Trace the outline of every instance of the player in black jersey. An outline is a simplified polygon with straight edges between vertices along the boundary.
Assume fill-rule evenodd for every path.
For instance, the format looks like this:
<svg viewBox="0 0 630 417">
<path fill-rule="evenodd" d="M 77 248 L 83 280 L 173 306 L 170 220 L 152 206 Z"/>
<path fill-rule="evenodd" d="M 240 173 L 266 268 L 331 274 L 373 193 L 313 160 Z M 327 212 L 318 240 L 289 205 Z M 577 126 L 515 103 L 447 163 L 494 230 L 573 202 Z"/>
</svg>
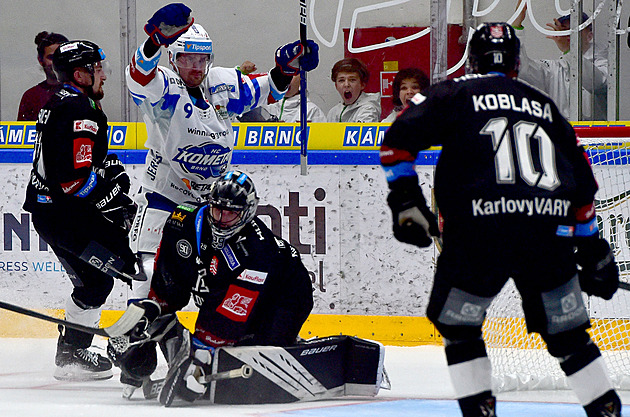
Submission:
<svg viewBox="0 0 630 417">
<path fill-rule="evenodd" d="M 103 84 L 107 77 L 103 68 L 104 52 L 95 44 L 88 41 L 63 42 L 53 54 L 53 66 L 63 86 L 40 111 L 36 126 L 37 132 L 33 164 L 23 209 L 32 213 L 32 221 L 36 231 L 51 247 L 71 279 L 74 289 L 66 305 L 66 320 L 80 324 L 97 327 L 99 321 L 101 308 L 113 288 L 113 278 L 121 278 L 122 274 L 135 274 L 135 258 L 129 247 L 127 232 L 135 207 L 127 195 L 131 183 L 122 164 L 114 154 L 108 156 L 107 119 L 97 101 L 103 98 Z M 55 378 L 65 380 L 104 379 L 112 377 L 111 364 L 108 359 L 89 350 L 94 335 L 62 327 L 57 345 Z"/>
<path fill-rule="evenodd" d="M 393 214 L 395 238 L 424 248 L 431 244 L 431 237 L 440 235 L 435 217 L 427 207 L 414 168 L 418 152 L 435 145 L 443 145 L 435 173 L 434 193 L 443 221 L 443 248 L 438 260 L 427 315 L 443 336 L 450 375 L 464 417 L 495 416 L 495 399 L 491 390 L 491 370 L 481 331 L 487 308 L 509 278 L 513 278 L 522 297 L 528 330 L 539 333 L 547 344 L 549 353 L 558 359 L 588 416 L 621 416 L 621 405 L 609 379 L 599 350 L 586 331 L 590 324 L 580 291 L 610 299 L 618 288 L 618 271 L 608 243 L 599 237 L 593 201 L 597 186 L 585 152 L 577 143 L 574 131 L 547 95 L 515 79 L 518 71 L 520 43 L 512 27 L 504 23 L 487 23 L 480 26 L 471 39 L 469 64 L 472 74 L 437 84 L 414 97 L 410 106 L 386 132 L 380 155 L 390 190 L 388 202 Z"/>
<path fill-rule="evenodd" d="M 169 371 L 160 401 L 169 406 L 175 396 L 191 401 L 200 397 L 207 389 L 192 378 L 193 373 L 208 372 L 213 350 L 218 347 L 252 345 L 288 346 L 295 344 L 299 332 L 314 305 L 311 280 L 298 251 L 286 241 L 274 235 L 264 222 L 255 215 L 258 204 L 258 199 L 253 181 L 248 175 L 239 171 L 230 171 L 211 185 L 208 204 L 179 205 L 166 222 L 155 262 L 155 268 L 148 299 L 139 302 L 146 310 L 146 320 L 130 337 L 135 346 L 128 350 L 120 348 L 121 340 L 112 340 L 108 352 L 123 372 L 122 383 L 138 387 L 155 370 L 156 339 L 160 340 L 169 360 Z M 174 313 L 186 307 L 191 297 L 200 311 L 192 335 L 177 322 Z M 122 395 L 128 398 L 134 391 L 128 385 Z"/>
</svg>

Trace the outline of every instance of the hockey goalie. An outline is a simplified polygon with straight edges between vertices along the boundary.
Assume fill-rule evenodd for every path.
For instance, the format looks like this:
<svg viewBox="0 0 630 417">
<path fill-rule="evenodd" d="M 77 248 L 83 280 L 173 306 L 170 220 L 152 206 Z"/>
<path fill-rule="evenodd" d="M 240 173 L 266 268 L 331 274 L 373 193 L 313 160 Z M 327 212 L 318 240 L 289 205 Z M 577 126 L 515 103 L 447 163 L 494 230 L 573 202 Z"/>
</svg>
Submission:
<svg viewBox="0 0 630 417">
<path fill-rule="evenodd" d="M 136 388 L 142 387 L 146 398 L 158 396 L 160 403 L 168 407 L 178 398 L 189 402 L 204 399 L 223 404 L 273 403 L 320 399 L 346 395 L 376 395 L 383 379 L 384 347 L 378 343 L 347 336 L 335 336 L 296 343 L 299 331 L 313 307 L 312 283 L 297 250 L 286 241 L 278 237 L 255 215 L 258 201 L 253 181 L 246 173 L 231 170 L 212 184 L 207 204 L 179 205 L 166 222 L 156 260 L 149 298 L 132 305 L 144 308 L 144 315 L 133 330 L 124 336 L 110 338 L 108 353 L 114 364 L 122 369 L 123 397 L 130 398 Z M 191 296 L 199 312 L 192 334 L 180 324 L 175 313 L 188 305 Z M 168 372 L 162 382 L 151 379 L 157 365 L 157 344 L 168 361 Z"/>
</svg>

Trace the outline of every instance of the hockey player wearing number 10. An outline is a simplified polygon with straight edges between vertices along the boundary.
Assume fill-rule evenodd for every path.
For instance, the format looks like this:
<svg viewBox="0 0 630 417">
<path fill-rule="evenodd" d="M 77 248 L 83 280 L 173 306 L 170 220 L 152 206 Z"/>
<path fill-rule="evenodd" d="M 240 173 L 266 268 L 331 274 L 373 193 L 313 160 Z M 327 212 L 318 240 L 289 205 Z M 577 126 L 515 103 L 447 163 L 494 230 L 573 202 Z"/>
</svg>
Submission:
<svg viewBox="0 0 630 417">
<path fill-rule="evenodd" d="M 580 291 L 610 300 L 618 287 L 619 275 L 609 243 L 599 237 L 593 201 L 597 186 L 585 152 L 577 143 L 575 133 L 547 95 L 517 80 L 520 43 L 512 27 L 505 23 L 486 23 L 477 28 L 470 42 L 469 64 L 472 74 L 437 84 L 414 97 L 410 106 L 386 132 L 380 155 L 390 190 L 387 200 L 393 215 L 394 236 L 400 241 L 423 247 L 431 245 L 431 236 L 440 235 L 435 217 L 427 207 L 414 167 L 418 152 L 435 145 L 443 145 L 435 171 L 434 192 L 443 222 L 442 245 L 426 314 L 443 336 L 449 371 L 463 417 L 496 416 L 495 401 L 491 388 L 491 369 L 481 331 L 487 308 L 509 278 L 513 278 L 522 298 L 528 331 L 539 333 L 546 343 L 549 353 L 556 358 L 588 416 L 621 416 L 621 403 L 609 379 L 601 353 L 586 331 L 590 324 Z"/>
<path fill-rule="evenodd" d="M 127 82 L 130 93 L 144 115 L 148 137 L 145 145 L 148 149 L 141 191 L 136 198 L 139 208 L 130 234 L 131 248 L 143 258 L 147 276 L 151 277 L 154 258 L 166 219 L 178 204 L 190 201 L 201 202 L 215 180 L 229 170 L 234 142 L 234 134 L 231 122 L 232 116 L 242 114 L 265 103 L 270 92 L 279 100 L 287 90 L 293 76 L 299 73 L 298 57 L 304 70 L 312 70 L 318 65 L 318 45 L 308 40 L 308 51 L 300 58 L 303 48 L 299 41 L 278 48 L 276 52 L 276 65 L 267 75 L 251 79 L 233 68 L 213 67 L 213 44 L 208 34 L 201 25 L 194 23 L 190 8 L 181 3 L 173 3 L 160 8 L 148 21 L 144 28 L 149 37 L 136 51 L 127 70 Z M 132 298 L 146 298 L 150 284 L 150 278 L 144 286 L 136 287 Z M 162 46 L 167 50 L 171 68 L 158 66 Z"/>
</svg>

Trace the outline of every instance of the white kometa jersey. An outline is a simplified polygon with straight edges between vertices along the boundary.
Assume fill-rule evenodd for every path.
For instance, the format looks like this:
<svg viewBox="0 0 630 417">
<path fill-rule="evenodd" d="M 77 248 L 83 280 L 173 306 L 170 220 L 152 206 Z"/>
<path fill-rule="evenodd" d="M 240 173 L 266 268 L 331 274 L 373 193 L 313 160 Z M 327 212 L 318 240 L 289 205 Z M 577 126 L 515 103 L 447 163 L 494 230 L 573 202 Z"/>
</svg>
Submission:
<svg viewBox="0 0 630 417">
<path fill-rule="evenodd" d="M 182 80 L 174 71 L 158 65 L 162 50 L 150 58 L 144 56 L 141 44 L 126 71 L 126 78 L 131 95 L 144 114 L 148 137 L 145 146 L 149 149 L 142 181 L 143 192 L 155 192 L 178 204 L 193 200 L 200 201 L 201 196 L 207 193 L 212 182 L 228 170 L 234 145 L 234 136 L 230 116 L 244 113 L 266 102 L 266 98 L 271 91 L 275 97 L 281 98 L 284 92 L 279 92 L 269 75 L 258 77 L 252 80 L 233 68 L 210 68 L 200 88 L 208 106 L 205 110 L 195 106 Z"/>
</svg>

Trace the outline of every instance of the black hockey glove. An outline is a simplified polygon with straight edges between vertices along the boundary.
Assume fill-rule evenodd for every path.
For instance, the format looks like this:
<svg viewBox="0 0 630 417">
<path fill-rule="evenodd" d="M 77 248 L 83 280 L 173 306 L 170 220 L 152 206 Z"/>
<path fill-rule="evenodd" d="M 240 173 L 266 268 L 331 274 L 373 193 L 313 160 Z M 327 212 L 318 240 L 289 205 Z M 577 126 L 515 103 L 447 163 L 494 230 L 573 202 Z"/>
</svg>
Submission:
<svg viewBox="0 0 630 417">
<path fill-rule="evenodd" d="M 124 166 L 116 154 L 108 154 L 103 163 L 103 168 L 93 167 L 93 171 L 102 179 L 120 185 L 122 190 L 126 194 L 128 194 L 130 189 L 130 179 L 125 170 Z"/>
<path fill-rule="evenodd" d="M 125 378 L 125 383 L 139 387 L 143 379 L 148 378 L 156 368 L 157 364 L 156 346 L 159 339 L 174 326 L 176 319 L 174 314 L 160 316 L 160 307 L 156 302 L 147 299 L 134 303 L 145 310 L 144 315 L 132 330 L 126 335 L 110 338 L 108 342 L 107 351 L 108 356 L 115 366 L 120 368 Z"/>
<path fill-rule="evenodd" d="M 104 162 L 104 177 L 110 181 L 121 185 L 122 190 L 125 194 L 129 193 L 131 183 L 128 175 L 125 171 L 125 167 L 124 166 L 116 154 L 108 154 Z"/>
<path fill-rule="evenodd" d="M 585 293 L 602 298 L 606 300 L 610 300 L 617 290 L 619 286 L 619 272 L 612 252 L 610 246 L 606 240 L 595 235 L 590 237 L 576 237 L 576 244 L 577 249 L 576 254 L 577 263 L 580 268 L 578 272 L 579 280 L 581 288 Z"/>
<path fill-rule="evenodd" d="M 422 248 L 430 246 L 432 242 L 432 236 L 439 236 L 440 233 L 437 221 L 435 216 L 427 206 L 425 199 L 415 177 L 408 179 L 397 180 L 396 184 L 390 184 L 391 190 L 387 199 L 388 204 L 392 211 L 393 221 L 393 232 L 396 239 L 402 242 L 411 244 Z"/>
<path fill-rule="evenodd" d="M 131 228 L 137 210 L 137 206 L 132 199 L 122 192 L 117 193 L 112 196 L 116 188 L 121 188 L 120 184 L 115 184 L 113 189 L 97 203 L 97 206 L 107 221 L 109 221 L 114 226 L 121 229 L 124 233 L 128 233 Z M 111 196 L 110 200 L 106 199 Z"/>
<path fill-rule="evenodd" d="M 193 24 L 194 20 L 190 15 L 191 9 L 181 3 L 171 3 L 157 10 L 144 26 L 145 31 L 155 45 L 159 45 L 168 46 L 177 40 L 179 36 L 187 30 Z"/>
</svg>

